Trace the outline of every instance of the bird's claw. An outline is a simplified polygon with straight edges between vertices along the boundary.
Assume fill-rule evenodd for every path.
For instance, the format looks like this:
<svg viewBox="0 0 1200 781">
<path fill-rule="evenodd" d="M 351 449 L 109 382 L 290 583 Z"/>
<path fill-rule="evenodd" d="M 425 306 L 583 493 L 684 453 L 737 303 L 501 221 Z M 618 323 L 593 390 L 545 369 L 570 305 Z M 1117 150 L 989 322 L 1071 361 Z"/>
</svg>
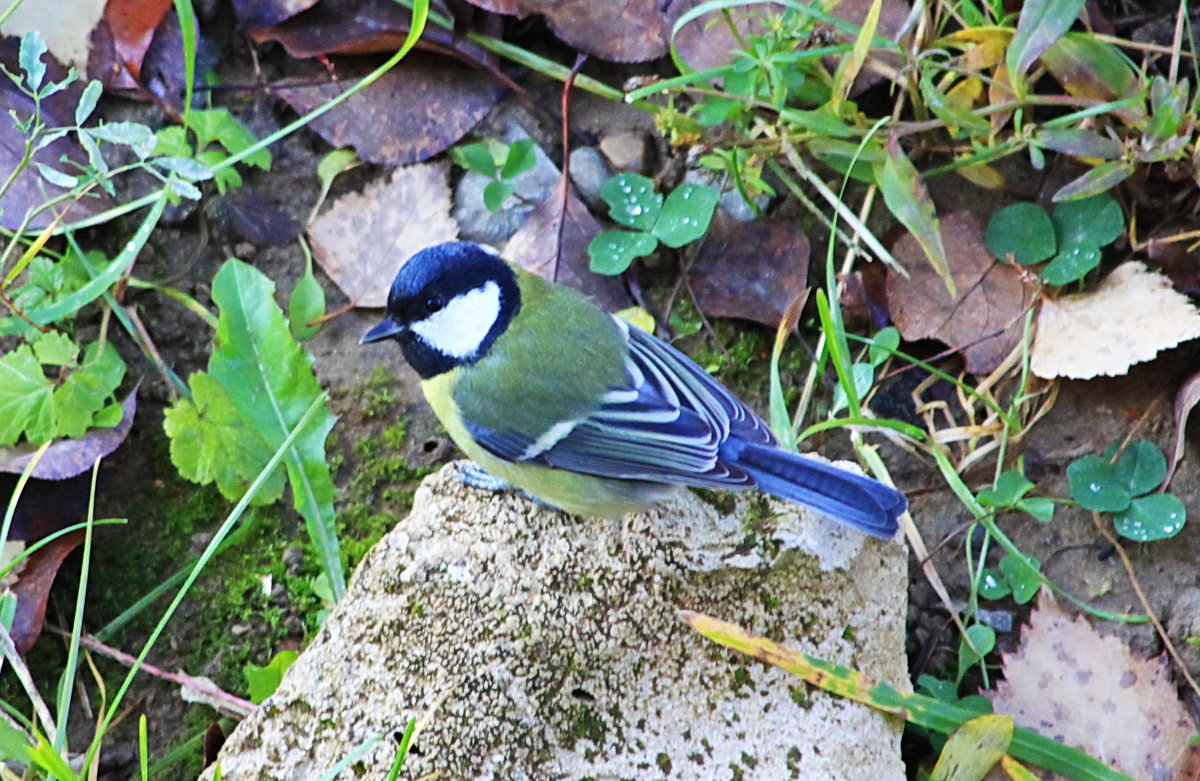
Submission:
<svg viewBox="0 0 1200 781">
<path fill-rule="evenodd" d="M 477 464 L 471 461 L 459 460 L 454 462 L 459 480 L 470 487 L 491 491 L 500 491 L 512 488 L 511 484 L 507 481 L 490 474 Z"/>
</svg>

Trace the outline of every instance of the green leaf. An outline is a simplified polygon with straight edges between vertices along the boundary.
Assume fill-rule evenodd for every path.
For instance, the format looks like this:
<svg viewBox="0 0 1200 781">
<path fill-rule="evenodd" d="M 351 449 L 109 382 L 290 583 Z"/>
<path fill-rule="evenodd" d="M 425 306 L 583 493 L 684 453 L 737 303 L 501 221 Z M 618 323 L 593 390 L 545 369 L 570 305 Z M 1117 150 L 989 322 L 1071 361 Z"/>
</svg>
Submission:
<svg viewBox="0 0 1200 781">
<path fill-rule="evenodd" d="M 91 115 L 95 108 L 102 93 L 102 85 L 100 81 L 93 79 L 86 86 L 75 109 L 74 115 L 76 125 L 83 125 Z"/>
<path fill-rule="evenodd" d="M 1001 599 L 1011 594 L 1011 588 L 1003 578 L 992 570 L 985 568 L 982 573 L 979 585 L 979 595 L 986 599 Z"/>
<path fill-rule="evenodd" d="M 24 34 L 21 39 L 18 57 L 19 68 L 26 74 L 26 82 L 32 92 L 38 93 L 45 76 L 46 66 L 41 58 L 47 52 L 47 46 L 38 31 L 31 31 Z"/>
<path fill-rule="evenodd" d="M 73 438 L 82 437 L 88 428 L 92 427 L 96 413 L 103 409 L 122 381 L 125 371 L 125 365 L 112 345 L 94 341 L 86 348 L 83 362 L 77 370 L 71 372 L 59 387 L 54 390 L 52 397 L 53 411 L 56 421 L 54 437 L 63 436 Z"/>
<path fill-rule="evenodd" d="M 1166 477 L 1166 459 L 1161 450 L 1152 442 L 1145 440 L 1135 440 L 1128 445 L 1113 467 L 1114 476 L 1123 484 L 1130 494 L 1135 496 L 1145 494 L 1156 489 Z M 1116 442 L 1106 450 L 1104 456 L 1109 460 L 1116 451 Z"/>
<path fill-rule="evenodd" d="M 123 121 L 102 124 L 88 129 L 87 133 L 94 138 L 111 143 L 130 147 L 138 157 L 144 159 L 155 151 L 158 141 L 153 131 L 145 125 L 133 122 Z"/>
<path fill-rule="evenodd" d="M 1012 591 L 1013 600 L 1020 604 L 1024 604 L 1031 600 L 1037 593 L 1041 585 L 1040 570 L 1040 562 L 1029 554 L 1017 557 L 1010 554 L 1003 557 L 999 563 L 999 568 Z"/>
<path fill-rule="evenodd" d="M 59 366 L 74 365 L 78 356 L 79 348 L 71 338 L 59 331 L 51 331 L 41 335 L 33 345 L 34 352 L 39 362 L 44 365 Z"/>
<path fill-rule="evenodd" d="M 1091 131 L 1077 128 L 1043 128 L 1038 131 L 1035 137 L 1036 143 L 1048 149 L 1079 157 L 1089 157 L 1113 160 L 1120 157 L 1123 151 L 1122 144 L 1115 139 L 1101 136 Z"/>
<path fill-rule="evenodd" d="M 324 394 L 312 370 L 312 359 L 291 336 L 285 317 L 274 300 L 274 284 L 260 272 L 235 258 L 224 264 L 213 279 L 212 297 L 219 309 L 218 329 L 207 372 L 195 372 L 189 380 L 194 398 L 180 401 L 166 413 L 165 427 L 171 440 L 171 459 L 183 475 L 199 483 L 215 482 L 226 497 L 239 497 L 315 400 Z M 324 406 L 296 438 L 284 462 L 297 511 L 304 517 L 309 534 L 339 597 L 345 591 L 333 510 L 334 487 L 325 455 L 325 441 L 336 419 Z M 282 493 L 282 479 L 272 476 L 263 494 L 271 500 Z"/>
<path fill-rule="evenodd" d="M 1039 271 L 1039 276 L 1046 282 L 1052 285 L 1066 285 L 1081 279 L 1098 266 L 1102 258 L 1102 252 L 1098 246 L 1089 242 L 1062 244 L 1060 252 L 1052 261 Z"/>
<path fill-rule="evenodd" d="M 868 353 L 869 362 L 877 368 L 887 361 L 899 347 L 901 339 L 898 329 L 893 326 L 887 326 L 876 333 L 872 339 Z"/>
<path fill-rule="evenodd" d="M 1119 203 L 1110 195 L 1105 193 L 1086 198 L 1058 203 L 1053 212 L 1052 219 L 1060 246 L 1075 244 L 1089 244 L 1099 247 L 1106 246 L 1122 236 L 1125 230 L 1125 218 Z"/>
<path fill-rule="evenodd" d="M 905 155 L 896 136 L 892 135 L 888 139 L 885 158 L 874 166 L 874 172 L 888 209 L 913 236 L 924 251 L 931 265 L 941 278 L 951 297 L 956 299 L 957 293 L 942 240 L 939 224 L 933 202 L 918 172 Z"/>
<path fill-rule="evenodd" d="M 203 152 L 211 143 L 217 143 L 230 155 L 238 154 L 259 142 L 250 130 L 227 109 L 216 109 L 194 110 L 189 113 L 189 124 L 191 129 L 197 136 L 197 153 Z M 266 148 L 257 151 L 243 159 L 244 164 L 252 165 L 268 171 L 272 164 L 272 156 Z"/>
<path fill-rule="evenodd" d="M 994 488 L 981 490 L 978 496 L 979 502 L 985 506 L 999 508 L 1006 508 L 1015 506 L 1034 486 L 1019 470 L 1006 470 L 998 476 Z"/>
<path fill-rule="evenodd" d="M 313 274 L 311 254 L 306 259 L 306 268 L 305 273 L 292 289 L 288 304 L 288 318 L 290 331 L 297 341 L 304 342 L 314 337 L 320 331 L 320 323 L 312 323 L 326 315 L 326 294 Z"/>
<path fill-rule="evenodd" d="M 1169 538 L 1177 534 L 1183 527 L 1186 521 L 1186 509 L 1182 501 L 1174 494 L 1162 493 L 1135 498 L 1128 509 L 1114 515 L 1114 525 L 1117 532 L 1124 537 L 1140 542 L 1145 542 Z"/>
<path fill-rule="evenodd" d="M 589 244 L 590 270 L 595 273 L 612 276 L 623 273 L 635 259 L 651 253 L 656 249 L 658 242 L 654 236 L 641 232 L 613 231 L 609 230 L 600 232 Z"/>
<path fill-rule="evenodd" d="M 186 130 L 178 125 L 173 125 L 159 130 L 156 134 L 156 144 L 153 154 L 157 156 L 166 156 L 189 157 L 194 155 L 195 151 L 188 140 Z"/>
<path fill-rule="evenodd" d="M 512 179 L 532 169 L 536 164 L 537 160 L 534 150 L 534 142 L 529 139 L 521 139 L 510 145 L 500 176 L 504 179 Z"/>
<path fill-rule="evenodd" d="M 862 399 L 874 384 L 874 364 L 857 362 L 850 365 L 850 374 L 853 383 L 856 399 Z M 835 386 L 831 407 L 830 414 L 835 414 L 848 407 L 849 405 L 845 387 L 840 383 Z"/>
<path fill-rule="evenodd" d="M 11 446 L 24 432 L 32 442 L 40 443 L 52 439 L 54 427 L 51 403 L 52 383 L 45 377 L 40 363 L 29 345 L 22 345 L 0 357 L 0 447 Z"/>
<path fill-rule="evenodd" d="M 610 216 L 620 224 L 642 231 L 652 230 L 660 214 L 664 200 L 663 196 L 654 190 L 654 183 L 646 177 L 635 173 L 619 173 L 607 180 L 600 190 L 600 197 L 610 206 Z"/>
<path fill-rule="evenodd" d="M 347 169 L 357 161 L 356 152 L 351 148 L 342 148 L 333 150 L 325 155 L 318 164 L 316 170 L 323 189 L 327 190 L 336 176 Z"/>
<path fill-rule="evenodd" d="M 494 180 L 486 185 L 483 195 L 483 200 L 486 208 L 490 211 L 498 211 L 503 207 L 504 203 L 515 191 L 515 186 L 509 182 Z"/>
<path fill-rule="evenodd" d="M 685 183 L 676 189 L 667 197 L 652 231 L 653 235 L 669 247 L 677 248 L 703 237 L 708 229 L 720 196 L 716 189 L 707 185 Z"/>
<path fill-rule="evenodd" d="M 1039 204 L 1027 202 L 1020 202 L 1004 207 L 993 214 L 985 231 L 984 242 L 989 251 L 1001 260 L 1011 253 L 1018 264 L 1026 266 L 1040 262 L 1054 256 L 1057 247 L 1056 236 L 1051 218 Z"/>
<path fill-rule="evenodd" d="M 1099 164 L 1086 173 L 1061 188 L 1053 195 L 1051 200 L 1056 203 L 1090 197 L 1109 190 L 1133 174 L 1136 165 L 1131 161 L 1116 160 Z"/>
<path fill-rule="evenodd" d="M 958 673 L 957 677 L 960 682 L 965 673 L 973 666 L 981 661 L 995 646 L 995 632 L 992 628 L 982 624 L 975 624 L 966 628 L 966 637 L 960 638 L 960 643 L 958 651 Z"/>
<path fill-rule="evenodd" d="M 29 751 L 32 747 L 26 734 L 22 731 L 11 725 L 6 721 L 0 721 L 0 761 L 7 761 L 11 760 L 23 765 L 29 762 Z"/>
<path fill-rule="evenodd" d="M 1055 503 L 1052 499 L 1045 497 L 1033 497 L 1021 500 L 1018 504 L 1018 508 L 1026 512 L 1040 522 L 1045 523 L 1052 521 L 1055 510 Z"/>
<path fill-rule="evenodd" d="M 1128 508 L 1132 497 L 1106 458 L 1094 454 L 1085 456 L 1069 465 L 1067 470 L 1071 495 L 1084 509 L 1100 512 L 1119 512 Z"/>
<path fill-rule="evenodd" d="M 298 657 L 299 653 L 293 650 L 279 651 L 265 666 L 259 666 L 252 664 L 246 664 L 243 669 L 247 681 L 250 700 L 257 705 L 262 703 L 276 691 L 285 673 Z"/>
<path fill-rule="evenodd" d="M 1010 78 L 1018 88 L 1018 94 L 1023 94 L 1023 76 L 1036 59 L 1067 32 L 1078 17 L 1085 0 L 1029 0 L 1022 4 L 1017 28 L 1009 45 L 1005 61 Z"/>
<path fill-rule="evenodd" d="M 451 150 L 451 156 L 457 164 L 466 169 L 483 175 L 490 178 L 496 178 L 498 169 L 490 147 L 486 142 L 481 141 L 455 147 Z"/>
</svg>

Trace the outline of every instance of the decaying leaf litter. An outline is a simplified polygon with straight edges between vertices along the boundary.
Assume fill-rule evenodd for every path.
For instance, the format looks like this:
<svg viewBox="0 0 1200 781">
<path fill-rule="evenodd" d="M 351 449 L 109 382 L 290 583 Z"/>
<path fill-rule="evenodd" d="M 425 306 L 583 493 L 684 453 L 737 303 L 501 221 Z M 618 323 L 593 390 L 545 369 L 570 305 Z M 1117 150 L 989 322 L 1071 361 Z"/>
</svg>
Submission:
<svg viewBox="0 0 1200 781">
<path fill-rule="evenodd" d="M 822 193 L 790 182 L 750 147 L 723 149 L 704 133 L 736 109 L 699 89 L 679 97 L 709 111 L 701 123 L 641 116 L 629 130 L 632 109 L 575 91 L 568 138 L 570 177 L 563 177 L 561 84 L 512 67 L 486 41 L 508 38 L 570 65 L 569 49 L 593 56 L 581 73 L 609 85 L 642 86 L 671 67 L 599 64 L 651 62 L 669 55 L 695 69 L 724 67 L 731 47 L 770 30 L 753 9 L 730 8 L 731 26 L 692 21 L 673 33 L 694 3 L 628 4 L 492 2 L 461 18 L 458 32 L 431 26 L 416 57 L 309 126 L 311 133 L 277 145 L 267 171 L 241 167 L 248 189 L 220 180 L 225 209 L 176 206 L 133 269 L 133 275 L 187 290 L 203 305 L 223 258 L 240 255 L 288 290 L 305 265 L 291 238 L 303 224 L 332 305 L 377 306 L 398 261 L 417 246 L 477 229 L 458 222 L 470 170 L 447 163 L 446 149 L 477 139 L 532 140 L 539 152 L 536 198 L 515 183 L 508 207 L 527 215 L 493 240 L 525 267 L 580 287 L 616 311 L 638 303 L 679 334 L 699 328 L 716 370 L 734 364 L 727 341 L 751 327 L 707 320 L 733 317 L 773 326 L 807 286 L 823 285 L 829 229 L 853 235 L 845 220 L 861 207 L 861 189 L 850 189 L 839 225 L 823 224 L 797 204 L 801 193 L 821 204 Z M 877 376 L 862 362 L 871 407 L 925 426 L 946 449 L 972 491 L 992 485 L 992 458 L 1021 466 L 1039 495 L 1067 497 L 1066 468 L 1088 453 L 1120 455 L 1132 440 L 1186 441 L 1172 426 L 1170 399 L 1187 378 L 1197 326 L 1191 254 L 1167 251 L 1187 230 L 1193 186 L 1182 154 L 1192 121 L 1176 85 L 1156 83 L 1145 105 L 1113 106 L 1106 126 L 1037 127 L 1034 146 L 1047 167 L 1040 173 L 1006 159 L 922 182 L 916 173 L 938 165 L 939 146 L 889 142 L 862 155 L 894 217 L 877 205 L 866 225 L 881 227 L 882 252 L 857 246 L 857 256 L 897 263 L 878 284 L 879 263 L 842 269 L 863 294 L 875 328 L 894 321 L 908 354 L 930 360 L 946 377 L 895 359 Z M 197 68 L 215 66 L 226 83 L 203 98 L 231 108 L 252 138 L 267 136 L 293 115 L 322 106 L 404 41 L 410 15 L 394 3 L 274 4 L 233 2 L 238 25 L 254 42 L 252 50 L 212 8 L 200 10 Z M 919 84 L 933 114 L 951 130 L 981 122 L 971 109 L 1032 88 L 1023 76 L 1042 72 L 1075 101 L 1118 101 L 1134 90 L 1135 70 L 1110 60 L 1086 33 L 1122 19 L 1063 20 L 1060 5 L 1049 4 L 1041 29 L 1021 18 L 1012 34 L 971 25 L 946 37 L 973 70 Z M 55 49 L 108 91 L 99 113 L 109 122 L 132 114 L 150 125 L 182 117 L 183 33 L 170 4 L 109 3 L 101 16 L 79 14 L 75 48 Z M 685 183 L 717 187 L 721 203 L 702 239 L 654 254 L 620 278 L 588 273 L 588 247 L 603 230 L 670 235 L 668 229 L 623 223 L 599 185 L 632 164 L 664 199 Z M 1109 613 L 1132 614 L 1142 609 L 1087 513 L 1062 507 L 1045 525 L 997 501 L 1011 539 L 1056 586 Z M 975 598 L 961 559 L 989 555 L 964 533 L 970 513 L 950 498 L 936 470 L 892 447 L 884 456 L 914 500 L 914 517 L 954 598 Z M 1187 571 L 1192 536 L 1187 529 L 1169 545 L 1130 547 L 1142 587 L 1188 667 L 1195 670 L 1200 601 Z M 169 321 L 193 316 L 138 291 L 117 302 L 138 312 L 163 363 L 184 377 L 206 362 L 208 341 Z M 913 673 L 938 672 L 961 645 L 922 576 L 913 576 Z M 825 56 L 831 73 L 857 63 L 829 100 L 891 103 L 897 53 L 860 58 L 848 46 Z M 989 219 L 1013 204 L 1040 204 L 1051 228 L 1017 247 L 1047 243 L 1049 251 L 1027 258 L 987 241 Z M 334 320 L 312 344 L 321 380 L 365 376 L 356 355 L 337 356 L 356 328 Z M 815 134 L 804 169 L 836 192 L 857 151 L 838 136 Z M 1024 569 L 993 565 L 1026 598 L 986 608 L 998 648 L 1013 648 L 1031 590 Z M 913 33 L 904 4 L 845 3 L 837 15 L 884 38 Z M 1060 220 L 1056 205 L 1077 194 L 1122 217 L 1117 234 L 1103 241 Z M 27 170 L 3 197 L 6 227 L 68 183 Z M 316 168 L 329 147 L 351 147 L 367 165 L 335 180 L 330 202 L 308 221 L 318 196 Z M 149 428 L 175 390 L 150 358 L 142 363 L 144 411 L 134 426 Z M 76 221 L 149 191 L 153 181 L 133 181 L 73 203 L 63 220 Z M 37 161 L 68 176 L 89 157 L 85 142 L 67 134 L 39 150 Z M 1161 642 L 1146 623 L 1105 623 L 1144 656 L 1157 656 Z M 70 126 L 82 83 L 50 97 L 46 124 Z M 1185 458 L 1168 489 L 1192 507 L 1198 480 Z M 79 440 L 81 453 L 111 452 L 113 439 L 96 430 Z M 801 108 L 806 129 L 835 128 L 836 117 Z M 356 418 L 354 394 L 333 382 L 345 423 Z M 238 154 L 229 135 L 213 134 L 207 154 Z M 118 449 L 115 471 L 155 456 Z M 995 132 L 1013 120 L 1005 110 L 981 120 Z M 19 72 L 18 43 L 10 39 L 6 68 Z M 388 264 L 364 263 L 364 257 L 389 245 Z M 1140 132 L 1138 149 L 1122 147 L 1113 137 Z M 963 370 L 976 378 L 975 392 L 952 382 Z M 139 349 L 121 336 L 114 348 L 135 359 Z M 82 519 L 78 506 L 60 513 L 59 526 Z M 1190 397 L 1181 391 L 1175 418 L 1185 422 Z M 55 219 L 50 209 L 26 224 L 39 229 Z M 28 112 L 28 97 L 12 91 L 10 106 Z M 109 539 L 140 532 L 134 526 L 105 531 Z M 1025 399 L 1016 411 L 996 412 L 1015 395 Z M 1026 645 L 1025 658 L 1060 669 Z M 745 70 L 721 73 L 726 90 Z M 817 396 L 829 396 L 829 376 L 819 378 Z M 1026 360 L 1033 378 L 1014 384 Z M 287 641 L 301 643 L 310 630 L 300 627 Z M 1093 74 L 1080 64 L 1112 65 Z M 746 362 L 766 362 L 761 347 Z M 800 389 L 804 371 L 788 378 Z"/>
</svg>

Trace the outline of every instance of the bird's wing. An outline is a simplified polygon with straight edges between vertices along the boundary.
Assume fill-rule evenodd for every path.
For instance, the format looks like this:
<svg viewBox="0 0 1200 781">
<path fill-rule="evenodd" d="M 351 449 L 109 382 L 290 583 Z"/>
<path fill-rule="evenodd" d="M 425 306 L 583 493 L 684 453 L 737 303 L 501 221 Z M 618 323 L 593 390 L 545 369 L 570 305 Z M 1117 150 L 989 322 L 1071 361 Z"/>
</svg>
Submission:
<svg viewBox="0 0 1200 781">
<path fill-rule="evenodd" d="M 599 408 L 584 418 L 560 422 L 536 438 L 508 431 L 498 431 L 465 421 L 474 438 L 491 453 L 509 461 L 530 463 L 605 477 L 715 487 L 751 486 L 755 482 L 742 468 L 721 459 L 720 446 L 732 433 L 741 439 L 766 444 L 775 442 L 765 424 L 718 382 L 678 351 L 647 333 L 618 321 L 629 342 L 625 368 L 626 384 L 608 391 Z"/>
</svg>

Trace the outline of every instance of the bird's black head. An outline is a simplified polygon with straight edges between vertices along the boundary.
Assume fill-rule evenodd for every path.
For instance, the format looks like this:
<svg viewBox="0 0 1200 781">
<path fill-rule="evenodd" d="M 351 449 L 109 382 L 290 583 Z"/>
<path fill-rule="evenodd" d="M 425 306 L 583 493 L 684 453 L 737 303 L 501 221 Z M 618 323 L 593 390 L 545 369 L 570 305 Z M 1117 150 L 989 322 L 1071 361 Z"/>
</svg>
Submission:
<svg viewBox="0 0 1200 781">
<path fill-rule="evenodd" d="M 486 354 L 495 339 L 506 329 L 520 307 L 520 294 L 515 273 L 495 252 L 471 242 L 449 242 L 424 249 L 413 256 L 401 267 L 389 292 L 386 318 L 360 338 L 361 344 L 393 339 L 400 343 L 407 360 L 424 380 L 461 365 L 473 363 Z"/>
</svg>

